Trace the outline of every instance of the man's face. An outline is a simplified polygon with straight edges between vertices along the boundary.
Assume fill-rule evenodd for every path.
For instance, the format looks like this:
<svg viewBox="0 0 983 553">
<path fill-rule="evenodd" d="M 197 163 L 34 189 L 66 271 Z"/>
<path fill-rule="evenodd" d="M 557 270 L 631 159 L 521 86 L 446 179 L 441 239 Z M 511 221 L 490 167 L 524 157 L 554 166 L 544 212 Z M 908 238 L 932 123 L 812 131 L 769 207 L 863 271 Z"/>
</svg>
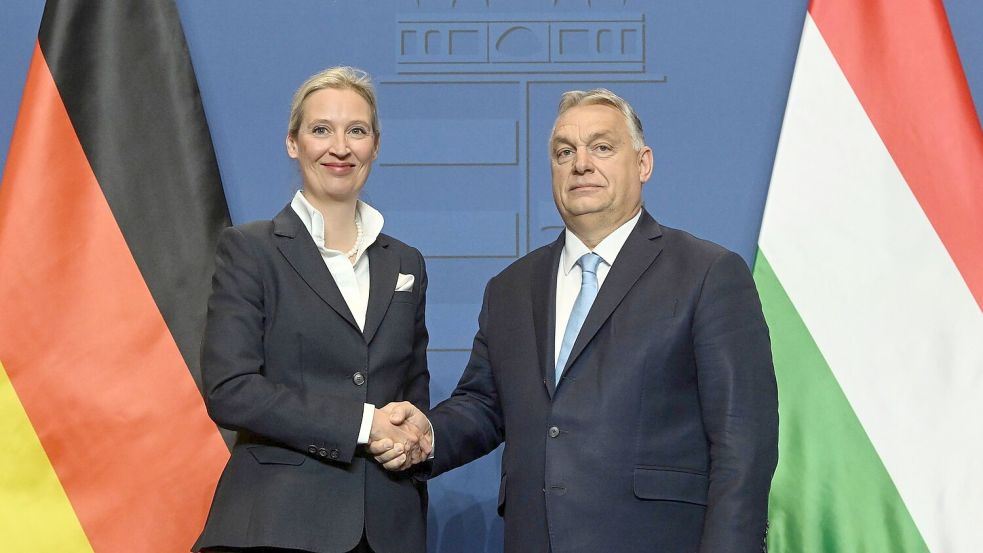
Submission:
<svg viewBox="0 0 983 553">
<path fill-rule="evenodd" d="M 568 226 L 593 226 L 613 229 L 633 216 L 641 206 L 641 186 L 650 176 L 652 169 L 652 154 L 648 147 L 635 151 L 627 125 L 621 112 L 607 105 L 596 104 L 573 107 L 564 112 L 556 121 L 550 143 L 553 194 L 558 211 Z"/>
</svg>

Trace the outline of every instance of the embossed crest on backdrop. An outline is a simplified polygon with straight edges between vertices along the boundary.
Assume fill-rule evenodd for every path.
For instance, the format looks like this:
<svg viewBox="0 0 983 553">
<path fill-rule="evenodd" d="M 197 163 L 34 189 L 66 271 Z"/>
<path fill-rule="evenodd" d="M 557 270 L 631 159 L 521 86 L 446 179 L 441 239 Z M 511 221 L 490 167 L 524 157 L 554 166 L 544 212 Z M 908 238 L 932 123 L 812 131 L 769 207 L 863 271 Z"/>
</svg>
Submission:
<svg viewBox="0 0 983 553">
<path fill-rule="evenodd" d="M 433 191 L 449 203 L 437 207 L 443 228 L 460 239 L 452 241 L 412 231 L 433 221 L 433 211 L 399 212 L 412 241 L 430 258 L 463 259 L 514 259 L 555 238 L 562 225 L 552 201 L 546 144 L 560 93 L 567 90 L 608 86 L 634 103 L 654 93 L 666 77 L 653 69 L 651 44 L 645 13 L 629 0 L 406 0 L 398 4 L 391 38 L 394 53 L 391 77 L 380 80 L 380 90 L 389 114 L 383 125 L 390 145 L 380 159 L 379 168 L 412 168 L 413 181 L 444 184 Z"/>
</svg>

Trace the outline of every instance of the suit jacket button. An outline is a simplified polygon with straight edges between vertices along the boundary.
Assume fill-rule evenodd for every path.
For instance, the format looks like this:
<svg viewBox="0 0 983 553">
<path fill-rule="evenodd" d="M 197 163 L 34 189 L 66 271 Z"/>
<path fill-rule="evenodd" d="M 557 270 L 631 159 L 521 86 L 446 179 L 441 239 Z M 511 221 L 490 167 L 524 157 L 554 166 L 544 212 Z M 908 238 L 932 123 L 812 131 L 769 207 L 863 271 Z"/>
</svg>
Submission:
<svg viewBox="0 0 983 553">
<path fill-rule="evenodd" d="M 338 449 L 331 449 L 329 455 L 330 459 L 335 460 L 339 459 L 340 453 Z"/>
<path fill-rule="evenodd" d="M 566 487 L 563 485 L 551 485 L 550 489 L 552 493 L 558 496 L 564 496 L 567 491 Z"/>
<path fill-rule="evenodd" d="M 356 372 L 352 377 L 353 382 L 357 386 L 362 386 L 366 380 L 365 375 L 361 372 Z"/>
<path fill-rule="evenodd" d="M 324 448 L 320 448 L 317 453 L 320 457 L 325 457 L 328 455 L 328 451 Z"/>
<path fill-rule="evenodd" d="M 551 426 L 548 431 L 549 435 L 551 438 L 555 438 L 559 436 L 560 432 L 559 428 L 555 426 Z"/>
<path fill-rule="evenodd" d="M 311 446 L 308 446 L 308 452 L 311 454 L 317 454 L 318 450 L 317 446 L 313 445 L 309 445 Z"/>
</svg>

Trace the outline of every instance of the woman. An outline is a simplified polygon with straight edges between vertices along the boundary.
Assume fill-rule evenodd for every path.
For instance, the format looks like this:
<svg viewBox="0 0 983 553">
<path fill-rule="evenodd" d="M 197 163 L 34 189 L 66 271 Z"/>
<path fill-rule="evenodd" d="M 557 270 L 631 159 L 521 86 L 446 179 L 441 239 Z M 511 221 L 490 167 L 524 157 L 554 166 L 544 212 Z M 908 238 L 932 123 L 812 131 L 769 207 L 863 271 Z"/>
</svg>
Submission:
<svg viewBox="0 0 983 553">
<path fill-rule="evenodd" d="M 194 548 L 201 551 L 413 552 L 425 552 L 426 486 L 403 473 L 389 473 L 372 460 L 363 443 L 388 437 L 417 461 L 429 454 L 429 442 L 412 426 L 393 427 L 380 407 L 404 399 L 425 410 L 429 407 L 429 375 L 426 362 L 427 333 L 424 320 L 426 277 L 424 261 L 419 251 L 382 233 L 383 215 L 358 198 L 380 147 L 375 94 L 366 73 L 346 66 L 320 71 L 300 86 L 293 99 L 286 142 L 287 154 L 297 161 L 304 186 L 272 221 L 261 221 L 225 229 L 220 239 L 202 353 L 205 399 L 210 415 L 219 425 L 238 432 L 232 455 L 219 483 L 205 528 Z"/>
</svg>

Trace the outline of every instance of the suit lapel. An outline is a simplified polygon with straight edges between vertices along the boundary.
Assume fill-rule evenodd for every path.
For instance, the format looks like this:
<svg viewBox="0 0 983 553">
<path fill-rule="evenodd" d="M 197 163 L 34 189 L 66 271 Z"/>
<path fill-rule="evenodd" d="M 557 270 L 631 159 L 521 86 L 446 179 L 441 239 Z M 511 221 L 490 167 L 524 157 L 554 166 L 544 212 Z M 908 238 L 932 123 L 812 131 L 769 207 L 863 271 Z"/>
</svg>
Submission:
<svg viewBox="0 0 983 553">
<path fill-rule="evenodd" d="M 583 350 L 642 275 L 655 260 L 662 251 L 662 242 L 656 239 L 662 235 L 660 227 L 644 209 L 639 221 L 628 237 L 609 272 L 588 314 L 573 346 L 564 370 L 565 375 Z"/>
<path fill-rule="evenodd" d="M 549 395 L 552 399 L 556 387 L 554 366 L 555 332 L 556 287 L 557 274 L 559 259 L 564 243 L 564 235 L 562 232 L 560 236 L 550 247 L 550 254 L 541 257 L 537 266 L 533 268 L 532 283 L 532 289 L 533 317 L 536 341 L 538 348 L 540 369 Z"/>
<path fill-rule="evenodd" d="M 326 266 L 313 240 L 292 208 L 288 204 L 273 220 L 273 229 L 277 247 L 288 262 L 305 282 L 310 286 L 321 299 L 357 330 L 358 326 L 339 289 Z"/>
<path fill-rule="evenodd" d="M 366 343 L 370 343 L 381 323 L 387 311 L 394 293 L 397 281 L 400 264 L 398 255 L 389 248 L 390 244 L 385 236 L 379 235 L 375 243 L 366 252 L 369 257 L 370 269 L 370 290 L 366 314 L 364 333 Z"/>
</svg>

